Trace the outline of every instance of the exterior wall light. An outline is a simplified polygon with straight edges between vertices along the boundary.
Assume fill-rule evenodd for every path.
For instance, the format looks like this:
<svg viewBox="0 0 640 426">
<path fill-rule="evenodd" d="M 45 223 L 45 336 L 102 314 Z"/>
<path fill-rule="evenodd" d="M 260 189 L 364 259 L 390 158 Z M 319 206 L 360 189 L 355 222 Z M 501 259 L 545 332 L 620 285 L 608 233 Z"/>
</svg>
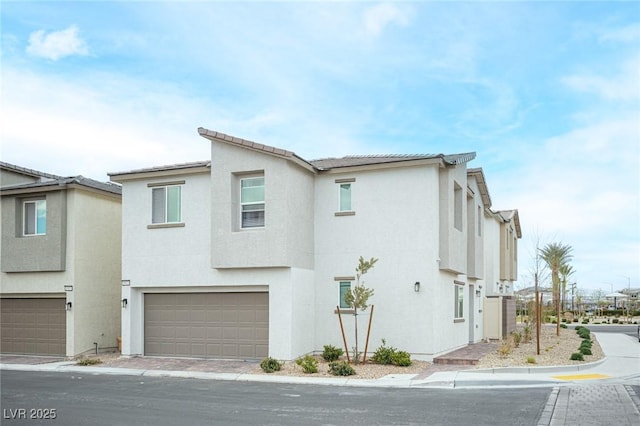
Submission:
<svg viewBox="0 0 640 426">
<path fill-rule="evenodd" d="M 67 302 L 65 306 L 66 306 L 66 310 L 69 311 L 71 311 L 72 307 L 72 302 Z"/>
<path fill-rule="evenodd" d="M 415 282 L 414 286 L 414 290 L 415 292 L 419 292 L 420 290 L 420 282 Z"/>
<path fill-rule="evenodd" d="M 122 302 L 122 308 L 126 308 L 128 304 L 128 302 L 127 298 L 123 298 L 125 299 L 122 299 L 121 304 Z"/>
<path fill-rule="evenodd" d="M 121 285 L 124 286 L 130 286 L 130 280 L 121 280 Z"/>
<path fill-rule="evenodd" d="M 64 285 L 64 290 L 67 291 L 73 291 L 73 285 Z"/>
<path fill-rule="evenodd" d="M 480 297 L 481 293 L 481 292 L 480 290 L 476 290 L 475 293 L 477 297 Z"/>
</svg>

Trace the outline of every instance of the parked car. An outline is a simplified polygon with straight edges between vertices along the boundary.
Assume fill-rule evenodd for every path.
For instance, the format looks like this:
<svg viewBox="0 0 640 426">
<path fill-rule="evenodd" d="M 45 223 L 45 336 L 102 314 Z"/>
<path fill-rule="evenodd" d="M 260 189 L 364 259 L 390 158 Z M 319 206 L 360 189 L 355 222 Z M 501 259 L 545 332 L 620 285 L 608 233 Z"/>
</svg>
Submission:
<svg viewBox="0 0 640 426">
<path fill-rule="evenodd" d="M 638 324 L 637 332 L 638 338 L 639 343 L 640 341 L 640 324 Z"/>
</svg>

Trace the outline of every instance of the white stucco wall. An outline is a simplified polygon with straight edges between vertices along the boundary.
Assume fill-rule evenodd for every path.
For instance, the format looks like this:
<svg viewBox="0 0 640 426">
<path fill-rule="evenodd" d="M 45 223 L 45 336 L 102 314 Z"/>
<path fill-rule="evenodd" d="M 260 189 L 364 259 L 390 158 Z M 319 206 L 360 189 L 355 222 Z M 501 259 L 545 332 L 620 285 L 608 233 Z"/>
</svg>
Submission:
<svg viewBox="0 0 640 426">
<path fill-rule="evenodd" d="M 313 305 L 313 271 L 308 269 L 281 267 L 245 267 L 218 269 L 212 268 L 218 263 L 210 254 L 223 252 L 226 240 L 211 232 L 212 224 L 212 209 L 220 208 L 219 203 L 212 202 L 222 189 L 212 190 L 210 177 L 207 173 L 193 174 L 127 181 L 123 185 L 123 269 L 122 278 L 130 281 L 130 286 L 122 287 L 122 297 L 129 300 L 127 308 L 122 310 L 122 330 L 123 344 L 122 353 L 126 355 L 144 355 L 144 294 L 158 292 L 218 292 L 269 291 L 269 355 L 281 359 L 290 359 L 313 350 L 313 314 L 309 307 Z M 183 227 L 147 229 L 151 219 L 151 192 L 147 184 L 178 180 L 185 180 L 182 190 L 182 213 Z"/>
<path fill-rule="evenodd" d="M 359 256 L 380 258 L 379 263 L 364 277 L 366 286 L 374 289 L 375 293 L 370 302 L 375 305 L 369 347 L 369 351 L 375 350 L 383 338 L 391 345 L 426 359 L 446 348 L 465 344 L 468 340 L 468 324 L 453 324 L 453 279 L 458 276 L 439 271 L 438 263 L 439 219 L 438 202 L 439 198 L 438 167 L 434 165 L 359 172 L 321 175 L 316 180 L 316 346 L 319 351 L 325 343 L 343 347 L 338 319 L 334 311 L 339 302 L 339 284 L 334 277 L 354 276 Z M 355 216 L 336 216 L 338 187 L 334 179 L 356 178 L 352 185 L 352 204 Z M 353 346 L 353 315 L 343 316 L 349 349 Z M 361 315 L 359 319 L 360 350 L 364 349 L 368 315 Z M 421 283 L 419 293 L 413 290 L 416 281 Z"/>
</svg>

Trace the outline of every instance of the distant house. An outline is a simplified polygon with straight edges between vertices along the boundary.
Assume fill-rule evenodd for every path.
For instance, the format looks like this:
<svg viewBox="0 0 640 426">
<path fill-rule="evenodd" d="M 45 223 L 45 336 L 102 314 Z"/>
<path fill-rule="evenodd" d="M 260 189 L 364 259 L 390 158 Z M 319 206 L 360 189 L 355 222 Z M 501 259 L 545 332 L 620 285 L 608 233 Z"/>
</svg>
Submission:
<svg viewBox="0 0 640 426">
<path fill-rule="evenodd" d="M 120 186 L 109 183 L 103 183 L 80 176 L 62 177 L 0 162 L 0 185 L 2 229 L 0 259 L 1 278 L 0 295 L 1 329 L 0 352 L 4 354 L 21 354 L 54 355 L 72 357 L 90 351 L 116 347 L 120 330 L 121 196 Z"/>
<path fill-rule="evenodd" d="M 374 269 L 366 275 L 366 285 L 376 291 L 370 302 L 375 305 L 369 349 L 379 346 L 381 339 L 424 360 L 485 338 L 485 321 L 501 321 L 498 332 L 511 321 L 503 314 L 512 294 L 520 226 L 517 211 L 493 212 L 482 169 L 466 169 L 475 154 L 354 156 L 307 161 L 292 152 L 201 128 L 198 133 L 211 143 L 211 160 L 110 173 L 111 179 L 123 185 L 123 235 L 122 298 L 129 300 L 122 317 L 123 354 L 235 358 L 244 359 L 270 356 L 284 360 L 321 350 L 324 344 L 343 346 L 337 311 L 340 307 L 350 350 L 353 345 L 353 320 L 344 303 L 344 292 L 355 284 L 355 269 L 359 256 L 380 258 Z M 501 304 L 485 309 L 487 297 L 495 297 Z M 370 309 L 360 316 L 364 325 L 370 316 Z"/>
</svg>

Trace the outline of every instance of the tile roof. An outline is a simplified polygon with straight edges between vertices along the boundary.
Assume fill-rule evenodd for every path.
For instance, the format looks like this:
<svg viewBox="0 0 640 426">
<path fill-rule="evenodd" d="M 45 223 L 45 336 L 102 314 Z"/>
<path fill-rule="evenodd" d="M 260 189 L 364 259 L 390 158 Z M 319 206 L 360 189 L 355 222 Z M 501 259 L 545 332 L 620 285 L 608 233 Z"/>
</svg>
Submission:
<svg viewBox="0 0 640 426">
<path fill-rule="evenodd" d="M 60 179 L 63 177 L 60 176 L 35 170 L 0 161 L 0 168 L 25 175 L 49 179 Z"/>
<path fill-rule="evenodd" d="M 181 163 L 144 168 L 118 172 L 110 172 L 106 174 L 109 176 L 115 176 L 133 174 L 145 173 L 163 171 L 167 171 L 187 169 L 194 168 L 206 167 L 210 167 L 211 161 L 208 160 L 204 161 L 200 161 Z"/>
<path fill-rule="evenodd" d="M 115 194 L 121 194 L 121 186 L 108 182 L 102 182 L 85 177 L 80 175 L 76 176 L 64 177 L 27 168 L 4 162 L 0 162 L 0 168 L 14 172 L 38 178 L 40 179 L 35 182 L 17 184 L 2 186 L 1 191 L 9 191 L 13 192 L 23 190 L 37 188 L 44 188 L 57 186 L 62 188 L 68 185 L 75 184 Z"/>
<path fill-rule="evenodd" d="M 311 160 L 310 163 L 320 170 L 328 170 L 337 168 L 367 165 L 371 165 L 429 159 L 441 159 L 448 164 L 461 164 L 475 158 L 475 153 L 467 153 L 463 154 L 446 155 L 440 154 L 400 154 L 348 156 L 337 158 L 330 158 Z"/>
<path fill-rule="evenodd" d="M 45 189 L 51 187 L 59 187 L 62 189 L 69 185 L 77 184 L 85 187 L 99 190 L 119 195 L 121 194 L 121 187 L 116 184 L 108 182 L 101 182 L 79 175 L 78 176 L 66 177 L 61 177 L 57 179 L 49 179 L 36 182 L 12 185 L 4 186 L 0 189 L 3 192 L 10 191 L 14 192 L 22 190 L 38 188 Z"/>
<path fill-rule="evenodd" d="M 347 156 L 340 158 L 327 158 L 308 161 L 297 155 L 293 152 L 258 143 L 245 139 L 239 138 L 223 133 L 200 127 L 197 132 L 202 136 L 210 140 L 214 139 L 250 149 L 261 151 L 293 160 L 304 166 L 310 166 L 316 171 L 321 171 L 344 167 L 348 167 L 402 162 L 406 161 L 428 159 L 441 159 L 446 163 L 452 165 L 462 164 L 472 160 L 476 156 L 475 152 L 449 155 L 439 154 L 425 154 L 375 155 Z"/>
</svg>

